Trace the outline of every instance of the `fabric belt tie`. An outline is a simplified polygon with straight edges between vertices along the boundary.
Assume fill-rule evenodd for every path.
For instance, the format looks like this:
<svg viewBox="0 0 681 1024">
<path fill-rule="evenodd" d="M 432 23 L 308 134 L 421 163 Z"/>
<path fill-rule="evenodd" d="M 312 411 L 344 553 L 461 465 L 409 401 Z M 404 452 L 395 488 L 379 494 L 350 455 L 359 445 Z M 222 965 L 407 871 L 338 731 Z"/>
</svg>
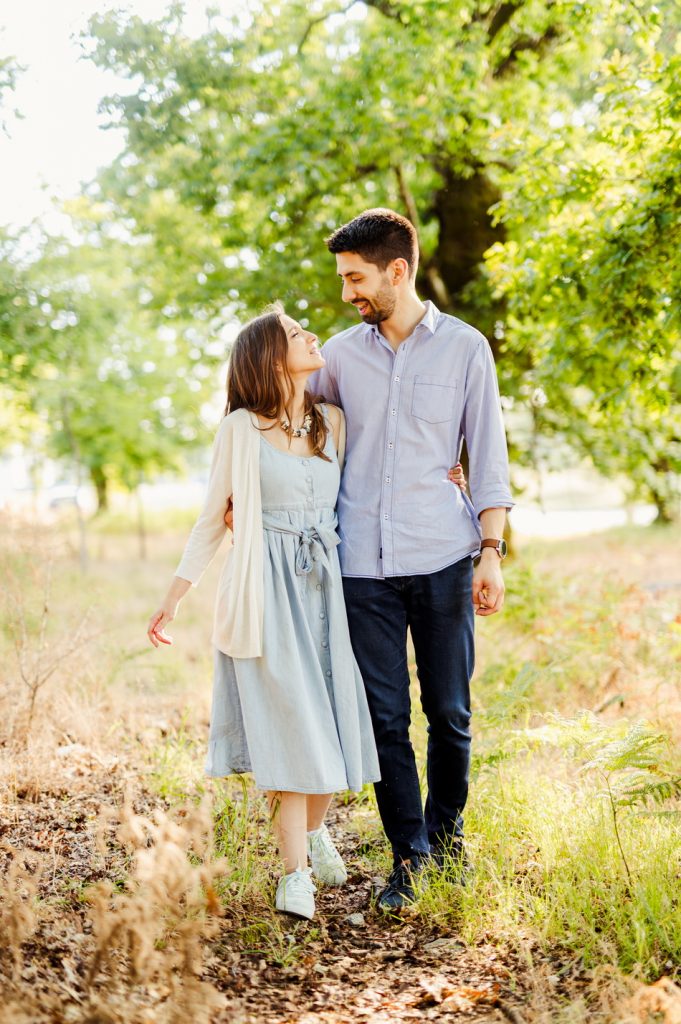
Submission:
<svg viewBox="0 0 681 1024">
<path fill-rule="evenodd" d="M 293 536 L 298 538 L 298 544 L 296 552 L 295 567 L 296 575 L 308 575 L 312 570 L 314 561 L 319 561 L 327 572 L 331 573 L 331 567 L 328 557 L 329 552 L 340 543 L 340 539 L 334 527 L 314 526 L 297 529 L 278 524 L 263 522 L 264 529 L 270 531 Z"/>
</svg>

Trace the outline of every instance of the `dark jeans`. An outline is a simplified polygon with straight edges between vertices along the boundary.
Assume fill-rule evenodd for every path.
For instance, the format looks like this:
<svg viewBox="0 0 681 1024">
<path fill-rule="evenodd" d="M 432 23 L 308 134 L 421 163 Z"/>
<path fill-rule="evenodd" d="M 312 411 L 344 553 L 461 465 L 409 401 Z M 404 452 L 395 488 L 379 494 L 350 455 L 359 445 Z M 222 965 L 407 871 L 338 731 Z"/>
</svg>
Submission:
<svg viewBox="0 0 681 1024">
<path fill-rule="evenodd" d="M 344 577 L 343 584 L 353 650 L 364 680 L 377 746 L 382 779 L 375 785 L 378 806 L 385 832 L 392 846 L 395 862 L 429 852 L 430 846 L 463 834 L 462 812 L 467 799 L 470 755 L 470 702 L 469 685 L 474 665 L 474 619 L 472 601 L 472 559 L 466 558 L 435 573 L 378 579 Z M 407 650 L 407 627 L 411 631 L 423 709 L 428 721 L 427 773 L 428 791 L 424 820 L 417 769 L 409 732 L 411 712 Z"/>
</svg>

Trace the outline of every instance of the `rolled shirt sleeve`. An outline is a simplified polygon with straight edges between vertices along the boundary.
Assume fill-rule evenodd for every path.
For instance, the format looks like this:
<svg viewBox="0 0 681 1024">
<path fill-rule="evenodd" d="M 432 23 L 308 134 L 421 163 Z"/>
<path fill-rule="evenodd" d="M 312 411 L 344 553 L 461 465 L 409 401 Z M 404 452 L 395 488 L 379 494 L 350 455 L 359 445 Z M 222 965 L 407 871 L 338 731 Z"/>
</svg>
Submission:
<svg viewBox="0 0 681 1024">
<path fill-rule="evenodd" d="M 480 340 L 471 358 L 466 379 L 464 405 L 462 420 L 462 432 L 466 442 L 469 458 L 469 486 L 476 515 L 489 508 L 504 508 L 509 509 L 513 507 L 509 483 L 508 454 L 495 366 L 490 346 L 483 336 Z"/>
</svg>

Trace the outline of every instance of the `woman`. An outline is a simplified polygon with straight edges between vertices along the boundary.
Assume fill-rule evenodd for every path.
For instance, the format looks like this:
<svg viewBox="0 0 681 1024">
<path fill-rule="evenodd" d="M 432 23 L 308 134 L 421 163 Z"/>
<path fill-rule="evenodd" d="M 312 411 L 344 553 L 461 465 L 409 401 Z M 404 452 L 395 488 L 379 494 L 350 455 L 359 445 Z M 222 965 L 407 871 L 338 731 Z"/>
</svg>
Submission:
<svg viewBox="0 0 681 1024">
<path fill-rule="evenodd" d="M 284 872 L 276 890 L 276 909 L 311 919 L 315 911 L 313 875 L 320 881 L 341 885 L 348 874 L 323 822 L 334 791 L 356 789 L 379 778 L 378 762 L 362 680 L 351 650 L 338 560 L 335 507 L 344 448 L 344 417 L 337 407 L 315 403 L 305 389 L 307 378 L 324 364 L 316 339 L 277 305 L 242 328 L 232 350 L 227 379 L 227 412 L 217 432 L 206 501 L 162 605 L 149 621 L 148 636 L 154 646 L 173 642 L 164 629 L 175 618 L 181 598 L 199 579 L 218 548 L 226 529 L 223 517 L 229 500 L 234 499 L 234 539 L 219 582 L 214 629 L 215 675 L 207 773 L 215 777 L 252 770 L 257 786 L 266 792 Z"/>
</svg>

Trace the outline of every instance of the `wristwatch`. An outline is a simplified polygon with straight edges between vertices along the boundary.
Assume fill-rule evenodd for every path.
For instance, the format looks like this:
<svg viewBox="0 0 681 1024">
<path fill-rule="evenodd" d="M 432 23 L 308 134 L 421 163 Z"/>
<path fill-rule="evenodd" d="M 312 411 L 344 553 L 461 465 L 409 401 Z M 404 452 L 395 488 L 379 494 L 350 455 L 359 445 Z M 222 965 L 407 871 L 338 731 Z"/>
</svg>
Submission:
<svg viewBox="0 0 681 1024">
<path fill-rule="evenodd" d="M 504 539 L 499 539 L 487 538 L 482 540 L 480 546 L 481 550 L 485 548 L 493 548 L 496 552 L 501 560 L 505 559 L 507 552 L 507 545 Z"/>
</svg>

